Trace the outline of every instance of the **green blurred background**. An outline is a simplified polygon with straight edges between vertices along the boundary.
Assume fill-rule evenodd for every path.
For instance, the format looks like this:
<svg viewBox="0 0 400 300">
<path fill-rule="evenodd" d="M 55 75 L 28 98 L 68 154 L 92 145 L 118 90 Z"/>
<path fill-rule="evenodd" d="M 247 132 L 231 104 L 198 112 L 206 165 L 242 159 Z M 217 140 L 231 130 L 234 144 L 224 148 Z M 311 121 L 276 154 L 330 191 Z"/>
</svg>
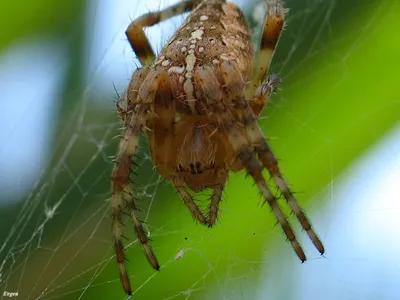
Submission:
<svg viewBox="0 0 400 300">
<path fill-rule="evenodd" d="M 232 174 L 224 194 L 221 218 L 215 228 L 209 229 L 195 223 L 170 184 L 160 179 L 153 169 L 143 139 L 138 175 L 133 180 L 138 183 L 141 212 L 152 240 L 152 246 L 161 264 L 161 272 L 152 271 L 135 239 L 132 225 L 126 227 L 128 268 L 135 299 L 399 299 L 400 269 L 400 240 L 397 236 L 400 229 L 400 153 L 400 95 L 398 71 L 400 67 L 400 2 L 396 0 L 331 1 L 309 0 L 285 0 L 285 6 L 290 8 L 286 27 L 273 62 L 272 71 L 283 76 L 283 85 L 264 112 L 260 123 L 280 161 L 282 169 L 325 244 L 326 256 L 321 258 L 292 216 L 292 221 L 308 256 L 305 265 L 299 262 L 267 206 L 261 207 L 261 200 L 252 181 L 243 174 Z M 124 299 L 111 243 L 110 192 L 111 157 L 115 152 L 119 140 L 113 139 L 121 125 L 114 110 L 115 90 L 122 93 L 138 63 L 122 35 L 131 18 L 166 5 L 172 1 L 63 1 L 33 0 L 18 2 L 4 1 L 0 2 L 0 112 L 0 227 L 0 292 L 18 292 L 18 299 Z M 154 48 L 158 50 L 182 21 L 181 16 L 149 30 Z M 257 28 L 256 14 L 261 8 L 260 1 L 237 1 L 246 12 L 253 27 Z M 200 205 L 206 207 L 208 193 L 198 196 Z"/>
</svg>

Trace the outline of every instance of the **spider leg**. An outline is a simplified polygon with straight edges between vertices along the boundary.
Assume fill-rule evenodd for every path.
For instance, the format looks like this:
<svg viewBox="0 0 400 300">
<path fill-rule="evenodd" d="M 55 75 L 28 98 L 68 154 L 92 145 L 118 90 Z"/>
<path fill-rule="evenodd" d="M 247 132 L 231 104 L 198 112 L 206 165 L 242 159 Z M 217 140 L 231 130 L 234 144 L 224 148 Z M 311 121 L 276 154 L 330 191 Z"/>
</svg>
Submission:
<svg viewBox="0 0 400 300">
<path fill-rule="evenodd" d="M 258 125 L 254 122 L 255 126 L 250 123 L 247 126 L 246 131 L 248 135 L 253 141 L 255 145 L 255 150 L 262 163 L 268 170 L 276 185 L 287 201 L 291 209 L 300 223 L 302 227 L 306 232 L 310 239 L 321 254 L 324 254 L 325 250 L 321 241 L 313 229 L 311 224 L 304 212 L 302 208 L 301 208 L 285 180 L 280 170 L 276 159 L 270 147 L 266 141 Z"/>
<path fill-rule="evenodd" d="M 226 87 L 229 98 L 233 100 L 232 104 L 234 117 L 243 127 L 244 134 L 248 143 L 254 147 L 254 151 L 256 152 L 264 167 L 266 167 L 273 178 L 278 188 L 284 196 L 292 210 L 295 214 L 302 227 L 307 233 L 312 242 L 322 255 L 324 252 L 324 246 L 312 228 L 311 224 L 295 198 L 292 192 L 288 186 L 281 173 L 278 166 L 277 161 L 264 136 L 256 121 L 256 117 L 245 98 L 241 97 L 239 91 L 232 93 L 234 86 L 239 86 L 237 82 L 240 82 L 240 74 L 231 62 L 224 62 L 221 66 L 221 77 Z M 298 257 L 303 261 L 302 257 Z"/>
<path fill-rule="evenodd" d="M 282 228 L 286 236 L 300 259 L 305 262 L 306 258 L 303 250 L 296 237 L 294 232 L 286 218 L 284 213 L 279 206 L 275 198 L 268 187 L 265 179 L 262 174 L 262 169 L 255 155 L 250 148 L 245 136 L 240 129 L 241 125 L 237 121 L 235 116 L 231 111 L 231 105 L 224 95 L 220 88 L 221 84 L 219 81 L 212 68 L 206 66 L 204 67 L 198 67 L 194 76 L 199 94 L 207 103 L 204 107 L 213 123 L 226 135 L 234 153 L 241 161 L 248 174 L 252 176 L 265 200 L 270 206 Z M 232 81 L 227 80 L 221 85 L 226 86 L 225 91 L 228 95 L 230 100 L 235 99 L 235 95 L 239 95 L 239 90 L 243 91 L 244 85 L 243 81 L 235 81 L 234 85 Z M 234 71 L 222 68 L 221 77 L 229 76 L 235 80 L 241 79 Z"/>
<path fill-rule="evenodd" d="M 125 260 L 124 247 L 122 241 L 124 225 L 122 219 L 123 202 L 126 201 L 131 211 L 131 215 L 134 221 L 138 236 L 141 241 L 145 242 L 147 237 L 144 233 L 140 222 L 137 217 L 137 210 L 134 204 L 132 192 L 130 186 L 130 168 L 134 154 L 138 145 L 139 139 L 143 125 L 145 121 L 145 116 L 148 104 L 139 108 L 138 111 L 131 112 L 128 117 L 121 141 L 120 140 L 119 150 L 112 174 L 112 195 L 111 199 L 112 209 L 112 230 L 114 238 L 114 245 L 122 284 L 127 294 L 131 294 L 131 288 L 125 265 Z"/>
<path fill-rule="evenodd" d="M 274 197 L 267 185 L 267 184 L 262 174 L 262 169 L 254 154 L 248 149 L 241 152 L 239 156 L 245 167 L 247 172 L 252 176 L 259 189 L 265 200 L 270 206 L 282 228 L 287 238 L 290 242 L 295 252 L 303 263 L 306 259 L 305 253 L 302 248 L 295 235 L 295 234 L 284 213 L 279 206 L 276 197 Z"/>
<path fill-rule="evenodd" d="M 209 227 L 212 227 L 215 223 L 218 217 L 219 207 L 219 205 L 222 199 L 222 194 L 224 186 L 220 185 L 213 188 L 213 193 L 211 197 L 210 205 L 209 210 L 209 219 L 208 221 Z"/>
<path fill-rule="evenodd" d="M 185 204 L 188 208 L 194 218 L 200 222 L 201 224 L 205 224 L 207 223 L 207 219 L 206 218 L 199 208 L 197 204 L 194 202 L 193 198 L 190 194 L 181 183 L 180 183 L 175 179 L 173 179 L 173 184 L 175 188 L 176 188 Z"/>
<path fill-rule="evenodd" d="M 259 52 L 256 58 L 253 71 L 252 81 L 246 91 L 246 98 L 249 99 L 252 95 L 260 95 L 250 102 L 257 116 L 259 114 L 267 103 L 269 94 L 261 91 L 271 89 L 267 86 L 275 81 L 270 78 L 262 84 L 268 71 L 271 62 L 284 25 L 284 16 L 286 11 L 283 7 L 282 0 L 266 0 L 268 7 L 268 14 L 265 20 L 264 30 L 263 31 L 260 44 Z M 264 84 L 265 88 L 261 88 Z M 256 89 L 258 93 L 255 93 Z"/>
<path fill-rule="evenodd" d="M 157 12 L 148 13 L 139 17 L 130 23 L 125 33 L 132 48 L 135 53 L 138 57 L 142 65 L 151 65 L 154 61 L 155 55 L 152 49 L 149 41 L 144 32 L 144 27 L 149 27 L 154 25 L 162 21 L 181 14 L 188 11 L 192 10 L 195 5 L 197 4 L 198 0 L 186 0 L 188 1 L 183 1 L 174 5 Z"/>
<path fill-rule="evenodd" d="M 111 200 L 113 212 L 113 229 L 114 243 L 119 270 L 122 284 L 126 293 L 131 294 L 131 288 L 125 265 L 124 247 L 122 241 L 123 234 L 122 209 L 123 201 L 125 203 L 135 228 L 136 233 L 150 264 L 158 271 L 159 265 L 155 256 L 149 244 L 149 240 L 143 228 L 142 223 L 139 217 L 139 210 L 136 204 L 130 181 L 131 168 L 132 160 L 137 148 L 142 130 L 147 127 L 147 123 L 151 123 L 150 112 L 155 100 L 160 100 L 160 95 L 168 95 L 169 80 L 167 72 L 163 68 L 158 68 L 151 70 L 146 67 L 137 70 L 132 77 L 131 82 L 127 91 L 124 102 L 118 102 L 120 113 L 125 121 L 125 126 L 120 143 L 112 175 L 112 196 Z M 122 103 L 126 104 L 126 108 L 121 108 Z"/>
<path fill-rule="evenodd" d="M 284 196 L 292 210 L 295 214 L 302 227 L 307 233 L 312 242 L 321 254 L 323 254 L 325 250 L 323 245 L 319 238 L 312 228 L 311 224 L 302 209 L 299 205 L 292 192 L 288 186 L 279 169 L 277 161 L 262 132 L 257 123 L 253 112 L 244 98 L 242 98 L 234 103 L 235 111 L 234 113 L 237 120 L 239 120 L 244 127 L 245 135 L 250 145 L 253 145 L 254 149 L 262 163 L 264 167 L 266 167 L 274 180 L 278 188 Z M 222 66 L 222 69 L 228 70 L 234 75 L 234 69 L 228 62 Z M 224 78 L 229 81 L 233 76 Z M 299 258 L 303 261 L 302 257 Z M 224 75 L 226 72 L 222 72 Z"/>
</svg>

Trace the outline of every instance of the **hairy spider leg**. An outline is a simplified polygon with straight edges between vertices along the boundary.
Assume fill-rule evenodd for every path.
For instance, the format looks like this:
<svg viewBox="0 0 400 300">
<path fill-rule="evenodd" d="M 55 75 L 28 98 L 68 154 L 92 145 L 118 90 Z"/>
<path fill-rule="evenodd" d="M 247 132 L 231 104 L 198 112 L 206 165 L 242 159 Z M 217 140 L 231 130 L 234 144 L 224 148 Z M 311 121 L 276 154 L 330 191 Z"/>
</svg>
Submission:
<svg viewBox="0 0 400 300">
<path fill-rule="evenodd" d="M 313 229 L 311 224 L 289 187 L 280 170 L 276 159 L 270 147 L 266 141 L 254 117 L 251 117 L 251 109 L 245 106 L 243 116 L 247 120 L 246 129 L 246 133 L 253 145 L 255 145 L 254 149 L 262 163 L 267 169 L 279 190 L 283 195 L 302 227 L 306 232 L 310 239 L 321 254 L 324 254 L 325 250 L 321 241 Z M 299 256 L 302 261 L 306 259 Z"/>
<path fill-rule="evenodd" d="M 125 201 L 126 205 L 130 211 L 130 215 L 136 228 L 139 240 L 145 242 L 147 238 L 140 221 L 138 217 L 137 208 L 133 198 L 132 189 L 130 185 L 130 177 L 132 160 L 138 145 L 140 135 L 146 119 L 146 115 L 149 105 L 134 107 L 128 100 L 137 97 L 138 90 L 149 72 L 149 68 L 139 68 L 133 75 L 130 85 L 126 94 L 119 99 L 116 105 L 119 113 L 124 123 L 124 127 L 112 174 L 112 195 L 111 199 L 112 211 L 112 229 L 114 240 L 114 244 L 119 271 L 122 284 L 126 293 L 131 294 L 131 288 L 126 269 L 125 262 L 124 247 L 122 242 L 124 225 L 122 220 L 123 202 Z"/>
<path fill-rule="evenodd" d="M 276 159 L 263 134 L 257 122 L 257 119 L 245 98 L 234 98 L 235 95 L 231 95 L 231 99 L 237 99 L 233 104 L 233 114 L 235 115 L 235 119 L 243 126 L 244 133 L 249 145 L 253 146 L 264 167 L 266 167 L 278 188 L 284 196 L 293 212 L 299 221 L 302 227 L 307 233 L 312 242 L 322 255 L 324 252 L 324 248 L 322 243 L 312 228 L 311 224 L 292 193 L 281 173 Z M 231 86 L 238 82 L 240 74 L 232 65 L 231 63 L 226 62 L 221 66 L 222 70 L 221 73 L 226 86 Z M 305 262 L 306 258 L 303 252 L 295 248 L 295 250 L 301 260 Z M 224 76 L 225 74 L 229 74 L 229 76 Z"/>
<path fill-rule="evenodd" d="M 148 105 L 138 107 L 138 111 L 133 111 L 129 113 L 126 120 L 122 138 L 120 142 L 119 149 L 112 174 L 112 195 L 111 199 L 112 211 L 112 229 L 115 249 L 121 281 L 124 289 L 126 293 L 131 294 L 131 288 L 126 269 L 125 260 L 124 247 L 122 242 L 124 225 L 122 220 L 123 202 L 125 201 L 126 205 L 130 211 L 130 215 L 135 225 L 136 231 L 139 239 L 143 245 L 147 245 L 147 237 L 143 230 L 142 225 L 138 217 L 137 208 L 135 204 L 130 183 L 130 178 L 132 159 L 138 145 L 139 139 L 145 120 L 146 110 L 148 109 Z"/>
<path fill-rule="evenodd" d="M 149 27 L 159 23 L 165 20 L 192 10 L 194 6 L 198 4 L 199 0 L 190 0 L 186 1 L 183 1 L 171 6 L 157 12 L 151 12 L 143 15 L 131 22 L 127 29 L 125 33 L 132 48 L 142 65 L 150 65 L 154 62 L 155 58 L 155 54 L 151 47 L 150 43 L 144 32 L 144 27 Z"/>
<path fill-rule="evenodd" d="M 115 165 L 113 171 L 112 205 L 113 209 L 113 231 L 116 253 L 120 274 L 122 284 L 126 293 L 131 294 L 131 288 L 126 270 L 123 243 L 121 239 L 123 226 L 121 214 L 122 212 L 122 203 L 124 200 L 135 228 L 136 233 L 150 264 L 158 271 L 159 265 L 155 256 L 149 244 L 149 240 L 143 228 L 142 223 L 139 217 L 139 210 L 136 204 L 130 181 L 131 166 L 133 157 L 136 151 L 142 130 L 147 127 L 147 122 L 150 118 L 151 110 L 151 106 L 156 101 L 161 103 L 168 102 L 172 99 L 172 95 L 167 72 L 161 68 L 151 70 L 147 66 L 139 69 L 134 73 L 126 95 L 127 99 L 123 100 L 128 102 L 127 106 L 131 111 L 124 111 L 121 115 L 125 116 L 125 126 L 120 143 Z M 123 106 L 118 104 L 118 109 L 121 110 Z"/>
<path fill-rule="evenodd" d="M 249 175 L 253 178 L 266 202 L 269 204 L 290 243 L 301 260 L 305 261 L 306 257 L 302 248 L 296 237 L 296 236 L 284 213 L 280 207 L 276 198 L 268 187 L 265 179 L 262 174 L 262 168 L 256 157 L 256 155 L 252 149 L 253 145 L 249 143 L 242 127 L 246 128 L 246 119 L 238 120 L 236 115 L 231 111 L 240 110 L 241 105 L 249 106 L 246 101 L 242 102 L 232 103 L 232 100 L 238 99 L 224 97 L 224 91 L 221 90 L 220 86 L 227 87 L 233 85 L 239 86 L 237 90 L 244 89 L 244 81 L 236 81 L 238 79 L 229 67 L 230 62 L 221 66 L 220 79 L 227 81 L 221 83 L 210 67 L 198 67 L 195 76 L 199 92 L 207 102 L 204 108 L 208 113 L 210 118 L 227 137 L 230 145 L 235 156 L 239 159 Z M 256 119 L 250 109 L 251 116 Z M 225 93 L 230 90 L 225 87 Z M 259 128 L 255 121 L 253 124 Z"/>
<path fill-rule="evenodd" d="M 279 85 L 280 81 L 278 75 L 272 75 L 265 81 L 266 74 L 267 74 L 284 25 L 284 16 L 286 11 L 283 7 L 282 0 L 266 0 L 268 7 L 268 12 L 262 34 L 259 50 L 254 66 L 251 84 L 249 86 L 246 90 L 246 97 L 249 101 L 254 113 L 258 116 L 268 102 L 268 98 Z"/>
</svg>

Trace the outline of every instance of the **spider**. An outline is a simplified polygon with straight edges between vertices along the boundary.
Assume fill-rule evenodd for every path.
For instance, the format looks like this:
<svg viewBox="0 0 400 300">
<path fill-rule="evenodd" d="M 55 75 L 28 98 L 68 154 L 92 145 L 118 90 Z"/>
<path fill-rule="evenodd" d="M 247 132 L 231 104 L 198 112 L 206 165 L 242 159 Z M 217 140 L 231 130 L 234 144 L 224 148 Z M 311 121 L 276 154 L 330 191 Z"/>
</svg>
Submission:
<svg viewBox="0 0 400 300">
<path fill-rule="evenodd" d="M 242 12 L 235 4 L 222 0 L 186 0 L 160 11 L 146 14 L 131 22 L 126 31 L 126 37 L 142 65 L 133 74 L 126 92 L 117 102 L 117 110 L 124 123 L 124 127 L 112 175 L 112 226 L 115 250 L 121 281 L 125 292 L 130 295 L 131 288 L 125 265 L 124 247 L 122 242 L 123 232 L 122 212 L 124 206 L 128 210 L 136 231 L 137 236 L 152 267 L 159 271 L 159 266 L 141 222 L 133 190 L 130 183 L 131 164 L 137 148 L 140 135 L 144 132 L 148 138 L 152 161 L 160 175 L 171 182 L 194 218 L 203 225 L 213 226 L 217 220 L 222 193 L 230 171 L 237 172 L 244 169 L 253 179 L 266 203 L 270 206 L 292 247 L 302 262 L 306 260 L 305 254 L 276 198 L 268 186 L 261 170 L 265 167 L 318 251 L 323 255 L 324 247 L 284 179 L 278 166 L 277 161 L 256 120 L 268 101 L 269 96 L 275 91 L 280 81 L 278 75 L 272 75 L 265 79 L 284 24 L 285 8 L 280 0 L 267 0 L 268 10 L 257 58 L 253 57 L 252 34 Z M 156 57 L 144 32 L 144 28 L 185 12 L 191 12 L 184 22 Z M 212 189 L 208 214 L 203 214 L 187 189 L 197 192 L 207 188 Z"/>
</svg>

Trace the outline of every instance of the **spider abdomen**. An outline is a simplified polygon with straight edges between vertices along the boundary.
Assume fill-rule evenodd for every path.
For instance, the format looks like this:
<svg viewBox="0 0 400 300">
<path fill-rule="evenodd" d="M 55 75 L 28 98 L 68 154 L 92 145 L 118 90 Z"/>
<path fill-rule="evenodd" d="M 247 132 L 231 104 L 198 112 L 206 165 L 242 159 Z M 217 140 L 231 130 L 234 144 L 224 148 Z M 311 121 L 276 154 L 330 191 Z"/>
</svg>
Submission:
<svg viewBox="0 0 400 300">
<path fill-rule="evenodd" d="M 201 105 L 197 103 L 196 84 L 193 77 L 197 67 L 208 66 L 217 72 L 223 62 L 230 61 L 235 63 L 244 81 L 248 79 L 252 69 L 253 53 L 251 39 L 251 32 L 243 14 L 234 3 L 220 3 L 223 1 L 202 1 L 194 10 L 162 50 L 156 59 L 154 67 L 160 66 L 168 72 L 173 92 L 178 101 L 177 106 L 177 111 L 186 114 L 202 114 Z"/>
</svg>

